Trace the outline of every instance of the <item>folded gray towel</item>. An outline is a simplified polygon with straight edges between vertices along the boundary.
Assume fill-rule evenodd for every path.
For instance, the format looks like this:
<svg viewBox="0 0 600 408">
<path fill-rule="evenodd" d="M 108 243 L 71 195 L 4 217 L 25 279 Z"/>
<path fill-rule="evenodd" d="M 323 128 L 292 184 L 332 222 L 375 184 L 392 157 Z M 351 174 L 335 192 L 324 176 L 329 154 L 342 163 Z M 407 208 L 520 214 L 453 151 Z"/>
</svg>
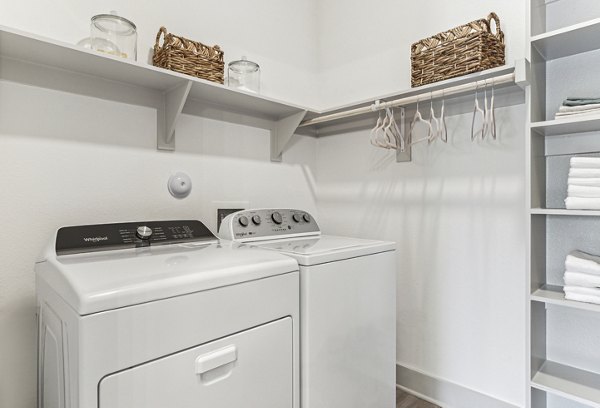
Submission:
<svg viewBox="0 0 600 408">
<path fill-rule="evenodd" d="M 591 97 L 587 98 L 583 98 L 569 97 L 564 101 L 563 102 L 563 106 L 580 106 L 592 104 L 596 104 L 600 103 L 600 98 L 593 98 Z"/>
</svg>

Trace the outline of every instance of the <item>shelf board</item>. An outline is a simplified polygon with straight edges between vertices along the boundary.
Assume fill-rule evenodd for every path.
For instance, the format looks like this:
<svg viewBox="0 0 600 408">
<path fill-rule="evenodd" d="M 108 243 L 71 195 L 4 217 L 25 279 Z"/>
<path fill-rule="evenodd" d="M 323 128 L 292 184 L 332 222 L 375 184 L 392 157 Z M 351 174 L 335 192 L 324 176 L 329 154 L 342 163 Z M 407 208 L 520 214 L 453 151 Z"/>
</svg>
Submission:
<svg viewBox="0 0 600 408">
<path fill-rule="evenodd" d="M 84 74 L 95 77 L 164 92 L 170 91 L 186 81 L 191 81 L 192 85 L 189 96 L 193 99 L 208 102 L 228 110 L 277 120 L 308 108 L 264 96 L 229 88 L 223 85 L 182 74 L 167 70 L 144 63 L 102 54 L 73 45 L 56 41 L 5 27 L 0 26 L 0 58 L 7 58 Z"/>
<path fill-rule="evenodd" d="M 597 38 L 600 38 L 600 18 L 599 18 L 549 32 L 531 37 L 531 45 L 536 48 L 547 61 L 595 50 L 600 49 L 600 43 Z"/>
<path fill-rule="evenodd" d="M 593 132 L 600 131 L 600 115 L 598 116 L 583 118 L 573 118 L 543 121 L 539 122 L 533 122 L 530 126 L 531 130 L 542 136 L 554 136 L 571 134 Z"/>
<path fill-rule="evenodd" d="M 534 208 L 529 211 L 533 215 L 544 215 L 567 216 L 600 216 L 600 211 L 596 210 L 578 210 L 556 209 Z"/>
<path fill-rule="evenodd" d="M 546 361 L 536 373 L 531 381 L 531 387 L 574 401 L 585 404 L 595 408 L 600 408 L 600 374 L 587 371 L 550 361 Z"/>
<path fill-rule="evenodd" d="M 175 146 L 175 125 L 182 112 L 195 115 L 268 129 L 271 134 L 271 160 L 280 161 L 282 153 L 300 122 L 310 110 L 304 107 L 258 94 L 237 90 L 223 85 L 156 67 L 146 63 L 134 61 L 100 53 L 17 30 L 0 26 L 0 60 L 13 67 L 8 80 L 75 93 L 106 99 L 124 101 L 115 94 L 126 94 L 132 91 L 143 91 L 144 98 L 126 98 L 128 103 L 151 106 L 157 109 L 157 149 L 173 150 Z M 313 109 L 312 113 L 321 113 Z"/>
<path fill-rule="evenodd" d="M 571 308 L 595 312 L 600 312 L 600 305 L 569 300 L 565 300 L 563 286 L 545 285 L 542 288 L 538 289 L 532 293 L 530 299 L 534 301 Z"/>
<path fill-rule="evenodd" d="M 329 132 L 351 125 L 347 120 L 328 120 L 326 124 L 306 125 L 306 120 L 335 113 L 350 108 L 368 108 L 374 99 L 325 110 L 311 109 L 265 96 L 238 90 L 219 84 L 156 67 L 143 62 L 133 61 L 97 52 L 6 27 L 0 25 L 0 60 L 6 68 L 4 78 L 16 82 L 132 104 L 139 104 L 157 109 L 157 148 L 165 150 L 175 150 L 175 126 L 182 113 L 267 129 L 271 132 L 271 160 L 281 161 L 281 154 L 304 120 L 307 133 L 317 135 L 325 126 Z M 433 91 L 514 74 L 514 82 L 496 84 L 497 92 L 516 87 L 522 90 L 527 85 L 529 66 L 528 61 L 520 60 L 513 66 L 506 66 L 384 96 L 380 99 L 395 97 L 409 97 L 423 93 L 431 95 Z M 370 119 L 374 115 L 369 108 L 365 112 L 364 119 Z"/>
<path fill-rule="evenodd" d="M 522 91 L 528 84 L 529 62 L 524 59 L 515 61 L 513 65 L 506 65 L 425 85 L 417 87 L 401 90 L 356 102 L 339 106 L 321 111 L 318 115 L 310 112 L 300 126 L 315 127 L 319 129 L 326 128 L 334 124 L 350 122 L 362 117 L 372 117 L 374 113 L 369 109 L 374 101 L 388 102 L 402 100 L 407 100 L 405 104 L 400 104 L 395 106 L 404 106 L 415 105 L 420 98 L 427 101 L 443 99 L 447 101 L 473 94 L 474 90 L 464 86 L 486 81 L 491 85 L 494 79 L 513 74 L 514 81 L 495 84 L 495 91 L 510 92 L 516 90 Z M 352 118 L 336 117 L 338 114 L 356 110 L 360 112 L 354 112 Z M 445 89 L 451 92 L 454 88 L 455 92 L 448 94 L 444 94 Z M 326 118 L 331 114 L 334 118 Z"/>
</svg>

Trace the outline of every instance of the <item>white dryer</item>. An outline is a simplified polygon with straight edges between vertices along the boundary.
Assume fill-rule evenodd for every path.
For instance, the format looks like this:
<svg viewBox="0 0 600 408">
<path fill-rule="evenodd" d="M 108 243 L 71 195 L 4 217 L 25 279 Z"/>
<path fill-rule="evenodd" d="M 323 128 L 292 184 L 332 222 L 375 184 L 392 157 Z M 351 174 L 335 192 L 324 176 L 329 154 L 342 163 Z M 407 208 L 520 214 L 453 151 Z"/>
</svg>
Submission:
<svg viewBox="0 0 600 408">
<path fill-rule="evenodd" d="M 39 330 L 38 407 L 45 408 L 240 408 L 297 408 L 299 404 L 299 317 L 299 279 L 297 262 L 276 252 L 219 242 L 200 221 L 158 221 L 150 222 L 61 227 L 36 266 Z"/>
<path fill-rule="evenodd" d="M 313 217 L 305 211 L 286 209 L 259 209 L 237 212 L 225 218 L 219 232 L 220 238 L 249 244 L 284 254 L 296 260 L 300 269 L 300 283 L 301 403 L 302 408 L 395 408 L 396 322 L 395 243 L 322 235 Z"/>
</svg>

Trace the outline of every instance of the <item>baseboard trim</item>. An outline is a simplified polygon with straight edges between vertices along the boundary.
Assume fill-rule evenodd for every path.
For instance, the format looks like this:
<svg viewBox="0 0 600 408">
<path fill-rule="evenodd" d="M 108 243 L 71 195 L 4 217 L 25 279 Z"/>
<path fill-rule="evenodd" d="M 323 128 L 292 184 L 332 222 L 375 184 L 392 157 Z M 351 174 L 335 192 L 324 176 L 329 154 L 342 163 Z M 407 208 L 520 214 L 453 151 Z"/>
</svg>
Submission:
<svg viewBox="0 0 600 408">
<path fill-rule="evenodd" d="M 420 398 L 444 408 L 518 408 L 517 406 L 482 393 L 442 379 L 434 377 L 418 370 L 399 365 L 396 365 L 396 379 L 397 387 Z"/>
</svg>

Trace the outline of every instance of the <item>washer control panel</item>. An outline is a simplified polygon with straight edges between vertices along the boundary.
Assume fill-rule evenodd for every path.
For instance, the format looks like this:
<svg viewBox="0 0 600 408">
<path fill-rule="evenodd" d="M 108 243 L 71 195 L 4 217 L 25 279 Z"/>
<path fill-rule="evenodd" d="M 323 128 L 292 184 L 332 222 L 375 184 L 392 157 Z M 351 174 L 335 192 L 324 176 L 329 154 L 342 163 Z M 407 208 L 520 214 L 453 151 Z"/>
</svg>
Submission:
<svg viewBox="0 0 600 408">
<path fill-rule="evenodd" d="M 58 230 L 56 240 L 56 254 L 61 255 L 120 249 L 143 247 L 154 245 L 160 245 L 204 241 L 216 241 L 216 237 L 212 234 L 204 224 L 196 220 L 179 220 L 177 221 L 149 221 L 62 227 Z"/>
<path fill-rule="evenodd" d="M 279 237 L 314 235 L 320 234 L 320 230 L 315 220 L 308 212 L 294 209 L 253 209 L 240 211 L 229 215 L 224 219 L 219 234 L 220 238 L 239 241 L 261 239 L 275 239 Z"/>
</svg>

